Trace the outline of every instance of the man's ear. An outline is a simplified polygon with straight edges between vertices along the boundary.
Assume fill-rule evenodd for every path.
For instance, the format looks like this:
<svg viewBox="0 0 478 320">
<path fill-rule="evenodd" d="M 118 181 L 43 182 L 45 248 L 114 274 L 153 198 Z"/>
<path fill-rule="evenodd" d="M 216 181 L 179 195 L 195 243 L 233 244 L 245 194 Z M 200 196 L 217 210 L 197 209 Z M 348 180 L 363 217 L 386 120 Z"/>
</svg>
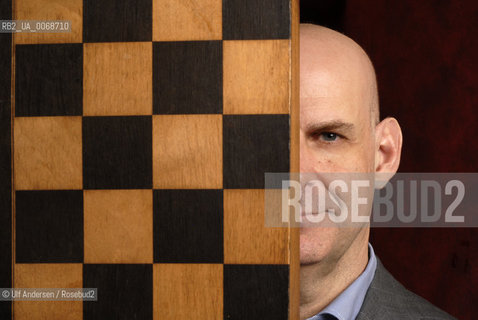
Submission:
<svg viewBox="0 0 478 320">
<path fill-rule="evenodd" d="M 395 174 L 399 167 L 402 144 L 402 132 L 397 120 L 394 118 L 388 117 L 378 124 L 375 129 L 375 171 L 380 176 L 379 180 L 386 182 Z"/>
</svg>

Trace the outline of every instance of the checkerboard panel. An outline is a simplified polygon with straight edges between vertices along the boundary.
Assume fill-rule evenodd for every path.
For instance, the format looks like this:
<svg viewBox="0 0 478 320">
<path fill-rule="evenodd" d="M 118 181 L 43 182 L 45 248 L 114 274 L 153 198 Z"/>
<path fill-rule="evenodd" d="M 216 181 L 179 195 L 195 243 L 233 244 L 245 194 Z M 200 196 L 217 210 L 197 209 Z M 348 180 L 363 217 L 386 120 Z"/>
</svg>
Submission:
<svg viewBox="0 0 478 320">
<path fill-rule="evenodd" d="M 253 264 L 287 264 L 289 260 L 288 250 L 287 249 L 289 233 L 287 229 L 283 228 L 269 228 L 265 227 L 264 204 L 264 190 L 258 189 L 230 189 L 224 191 L 224 262 L 227 264 L 238 264 L 242 263 Z"/>
<path fill-rule="evenodd" d="M 222 145 L 222 115 L 153 115 L 153 183 L 155 189 L 222 189 L 223 175 Z"/>
<path fill-rule="evenodd" d="M 290 37 L 290 2 L 287 0 L 265 0 L 261 1 L 251 0 L 223 0 L 223 39 L 228 40 L 272 39 L 286 39 Z"/>
<path fill-rule="evenodd" d="M 223 120 L 223 127 L 224 179 L 224 188 L 229 189 L 264 189 L 264 176 L 266 172 L 288 172 L 289 168 L 289 115 L 224 115 Z"/>
<path fill-rule="evenodd" d="M 152 319 L 153 307 L 152 309 L 153 295 L 153 268 L 152 264 L 85 264 L 83 267 L 83 287 L 88 288 L 98 288 L 98 301 L 94 302 L 83 301 L 83 319 Z"/>
<path fill-rule="evenodd" d="M 224 53 L 223 57 L 224 65 L 224 114 L 289 114 L 289 71 L 290 67 L 289 56 L 289 40 L 266 40 L 256 41 L 223 41 Z"/>
<path fill-rule="evenodd" d="M 98 302 L 14 302 L 13 311 L 17 319 L 53 318 L 72 319 L 178 319 L 192 316 L 196 319 L 289 319 L 289 277 L 291 258 L 290 230 L 264 227 L 264 172 L 289 172 L 290 164 L 291 57 L 290 4 L 288 0 L 273 1 L 201 0 L 77 1 L 13 0 L 15 19 L 59 19 L 72 21 L 72 33 L 14 35 L 13 142 L 14 212 L 14 287 L 79 287 L 98 288 Z"/>
<path fill-rule="evenodd" d="M 81 263 L 83 259 L 83 195 L 81 190 L 37 190 L 33 191 L 17 191 L 15 196 L 16 204 L 16 263 L 59 263 L 74 262 Z"/>
<path fill-rule="evenodd" d="M 221 319 L 223 315 L 223 264 L 155 264 L 153 268 L 154 284 L 154 319 L 168 320 L 181 319 L 193 317 L 197 319 Z"/>
<path fill-rule="evenodd" d="M 81 288 L 83 285 L 82 280 L 83 278 L 82 273 L 83 267 L 81 263 L 68 263 L 60 264 L 52 263 L 26 264 L 16 263 L 14 269 L 14 283 L 17 288 Z M 48 302 L 42 301 L 14 301 L 14 319 L 18 320 L 43 319 L 47 318 L 50 319 L 64 319 L 79 320 L 83 319 L 83 305 L 82 301 L 52 301 Z"/>
<path fill-rule="evenodd" d="M 81 189 L 83 185 L 82 170 L 82 156 L 81 117 L 15 117 L 14 122 L 14 181 L 16 190 L 38 190 Z"/>
<path fill-rule="evenodd" d="M 84 190 L 84 263 L 153 263 L 153 245 L 152 241 L 153 233 L 152 219 L 153 215 L 153 199 L 152 190 Z"/>
<path fill-rule="evenodd" d="M 82 115 L 82 81 L 83 49 L 81 44 L 44 44 L 42 45 L 22 45 L 16 46 L 15 95 L 15 116 L 67 116 Z"/>
<path fill-rule="evenodd" d="M 152 0 L 138 0 L 134 1 L 122 0 L 104 0 L 100 1 L 92 0 L 83 0 L 83 42 L 119 42 L 142 41 L 152 41 Z"/>
<path fill-rule="evenodd" d="M 222 40 L 222 0 L 153 0 L 153 41 L 180 41 L 203 40 Z"/>
<path fill-rule="evenodd" d="M 288 319 L 288 292 L 289 278 L 288 280 L 289 269 L 287 265 L 226 265 L 224 267 L 224 319 L 268 319 L 266 320 Z"/>
<path fill-rule="evenodd" d="M 83 115 L 92 116 L 152 115 L 152 42 L 133 42 L 131 43 L 88 43 L 84 45 L 83 84 Z"/>
<path fill-rule="evenodd" d="M 155 190 L 154 197 L 154 261 L 161 263 L 223 263 L 223 190 Z"/>
<path fill-rule="evenodd" d="M 83 180 L 85 189 L 152 189 L 152 116 L 118 116 L 116 117 L 83 117 L 82 129 L 83 139 Z"/>
<path fill-rule="evenodd" d="M 14 0 L 14 19 L 21 20 L 65 20 L 71 22 L 71 32 L 59 33 L 25 33 L 15 34 L 15 43 L 20 44 L 32 44 L 71 43 L 81 43 L 83 38 L 83 0 L 78 0 Z"/>
<path fill-rule="evenodd" d="M 205 114 L 222 112 L 222 43 L 218 41 L 188 41 L 186 42 L 154 42 L 153 58 L 154 114 Z"/>
</svg>

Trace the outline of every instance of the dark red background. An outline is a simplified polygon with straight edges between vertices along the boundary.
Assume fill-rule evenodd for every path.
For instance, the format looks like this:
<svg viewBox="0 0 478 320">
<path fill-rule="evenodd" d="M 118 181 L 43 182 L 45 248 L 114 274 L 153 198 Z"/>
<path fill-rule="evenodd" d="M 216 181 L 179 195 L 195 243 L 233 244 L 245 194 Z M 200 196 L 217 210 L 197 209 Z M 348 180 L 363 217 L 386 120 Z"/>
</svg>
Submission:
<svg viewBox="0 0 478 320">
<path fill-rule="evenodd" d="M 477 172 L 478 162 L 478 118 L 478 1 L 473 1 L 361 0 L 339 0 L 333 1 L 301 0 L 301 21 L 325 25 L 345 33 L 359 43 L 370 55 L 377 72 L 382 117 L 395 116 L 401 125 L 404 137 L 400 172 Z M 372 230 L 371 241 L 377 254 L 390 272 L 407 287 L 459 319 L 478 319 L 478 228 L 403 229 L 380 228 Z"/>
</svg>

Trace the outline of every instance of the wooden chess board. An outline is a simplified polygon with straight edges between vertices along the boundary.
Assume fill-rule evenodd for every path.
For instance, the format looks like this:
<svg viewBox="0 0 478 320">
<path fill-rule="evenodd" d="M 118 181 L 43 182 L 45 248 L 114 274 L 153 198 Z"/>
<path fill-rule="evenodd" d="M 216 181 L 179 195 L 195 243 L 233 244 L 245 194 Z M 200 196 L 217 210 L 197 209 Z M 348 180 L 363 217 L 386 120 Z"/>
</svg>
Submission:
<svg viewBox="0 0 478 320">
<path fill-rule="evenodd" d="M 293 16 L 297 3 L 286 0 L 102 0 L 12 0 L 12 20 L 71 20 L 71 33 L 17 33 L 12 36 L 10 80 L 12 99 L 7 112 L 2 113 L 2 147 L 11 164 L 2 174 L 2 182 L 12 178 L 10 196 L 2 197 L 2 222 L 2 267 L 5 283 L 18 288 L 98 288 L 98 302 L 72 301 L 0 303 L 2 318 L 35 319 L 295 319 L 294 292 L 296 231 L 285 228 L 266 228 L 264 222 L 264 172 L 288 172 L 296 163 L 293 153 L 296 145 L 291 133 L 294 93 L 293 80 L 294 34 L 298 18 Z"/>
</svg>

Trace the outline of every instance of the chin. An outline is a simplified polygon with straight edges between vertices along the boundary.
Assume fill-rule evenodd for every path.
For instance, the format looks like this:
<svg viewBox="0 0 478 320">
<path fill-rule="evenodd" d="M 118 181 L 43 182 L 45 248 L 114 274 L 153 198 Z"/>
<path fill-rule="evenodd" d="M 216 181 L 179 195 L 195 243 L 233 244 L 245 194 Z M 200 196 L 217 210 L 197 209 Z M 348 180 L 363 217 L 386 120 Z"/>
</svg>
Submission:
<svg viewBox="0 0 478 320">
<path fill-rule="evenodd" d="M 334 250 L 333 249 L 337 239 L 338 232 L 338 228 L 302 228 L 300 232 L 300 261 L 301 265 L 309 265 L 318 263 L 328 258 Z"/>
</svg>

